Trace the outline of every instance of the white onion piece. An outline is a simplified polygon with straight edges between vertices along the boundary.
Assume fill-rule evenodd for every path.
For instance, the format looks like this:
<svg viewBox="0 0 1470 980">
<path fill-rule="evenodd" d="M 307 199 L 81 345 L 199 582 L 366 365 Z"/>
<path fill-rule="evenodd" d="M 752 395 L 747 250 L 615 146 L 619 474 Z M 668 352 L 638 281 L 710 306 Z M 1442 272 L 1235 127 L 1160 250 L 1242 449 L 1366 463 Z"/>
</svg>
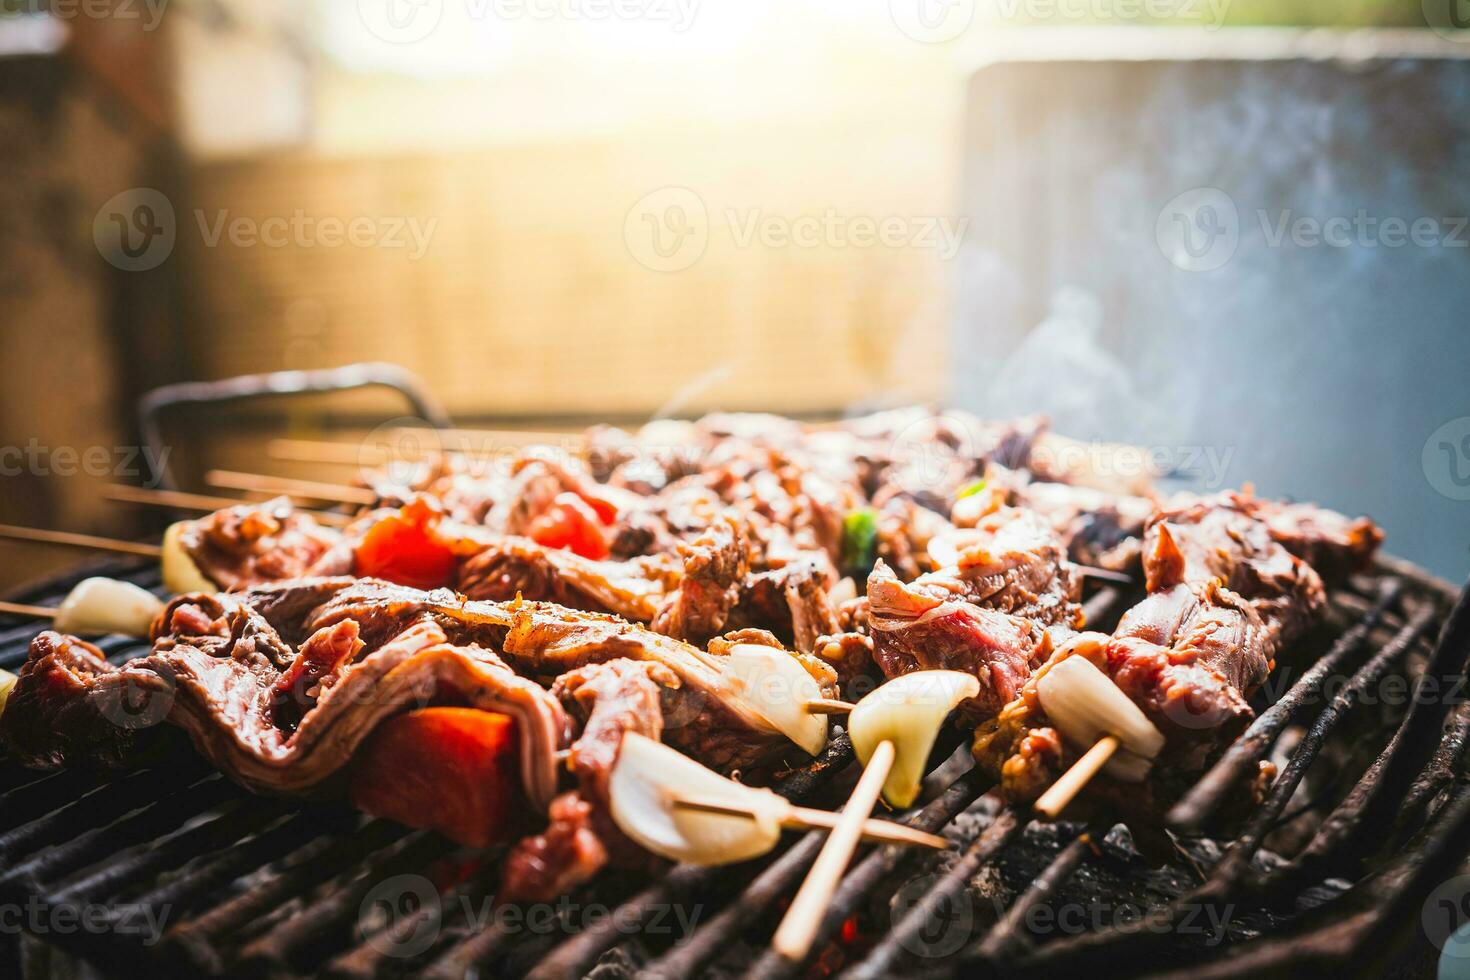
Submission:
<svg viewBox="0 0 1470 980">
<path fill-rule="evenodd" d="M 857 597 L 857 587 L 855 581 L 850 575 L 838 581 L 828 592 L 829 601 L 836 607 Z"/>
<path fill-rule="evenodd" d="M 1073 656 L 1054 663 L 1038 681 L 1037 688 L 1039 700 L 1050 721 L 1068 741 L 1083 749 L 1089 748 L 1105 734 L 1119 738 L 1120 750 L 1103 770 L 1120 780 L 1136 782 L 1146 778 L 1150 761 L 1162 750 L 1166 739 L 1141 710 L 1100 670 L 1085 657 Z"/>
<path fill-rule="evenodd" d="M 625 733 L 609 782 L 610 813 L 615 823 L 631 839 L 653 853 L 675 861 L 701 865 L 720 865 L 748 860 L 771 851 L 781 834 L 778 815 L 786 804 L 772 792 L 742 785 L 719 775 L 666 745 L 633 732 Z M 679 795 L 749 808 L 756 814 L 753 818 L 709 813 L 674 806 L 672 800 Z"/>
<path fill-rule="evenodd" d="M 107 578 L 96 577 L 83 580 L 69 594 L 58 609 L 53 623 L 59 632 L 86 635 L 118 634 L 142 638 L 149 636 L 153 621 L 165 605 L 152 594 L 130 583 Z"/>
<path fill-rule="evenodd" d="M 955 568 L 960 564 L 961 556 L 966 549 L 983 539 L 981 532 L 973 528 L 958 528 L 935 535 L 929 542 L 926 549 L 930 559 L 938 568 Z"/>
<path fill-rule="evenodd" d="M 774 729 L 786 736 L 810 755 L 818 755 L 825 748 L 828 738 L 828 717 L 806 711 L 806 703 L 824 696 L 820 686 L 795 657 L 785 650 L 763 645 L 742 643 L 733 645 L 725 657 L 719 658 L 718 665 L 734 693 L 764 717 Z"/>
<path fill-rule="evenodd" d="M 0 669 L 0 713 L 2 713 L 14 688 L 18 681 L 18 676 L 11 672 Z"/>
<path fill-rule="evenodd" d="M 205 576 L 184 548 L 180 540 L 183 524 L 177 523 L 168 527 L 163 540 L 161 564 L 164 584 L 172 592 L 176 594 L 218 591 L 218 587 Z"/>
<path fill-rule="evenodd" d="M 979 694 L 981 684 L 973 675 L 957 671 L 936 670 L 912 672 L 889 681 L 861 700 L 849 715 L 848 728 L 856 755 L 865 766 L 882 741 L 891 741 L 895 748 L 895 759 L 883 789 L 883 798 L 895 807 L 904 808 L 912 804 L 919 794 L 927 761 L 942 724 L 958 704 Z"/>
</svg>

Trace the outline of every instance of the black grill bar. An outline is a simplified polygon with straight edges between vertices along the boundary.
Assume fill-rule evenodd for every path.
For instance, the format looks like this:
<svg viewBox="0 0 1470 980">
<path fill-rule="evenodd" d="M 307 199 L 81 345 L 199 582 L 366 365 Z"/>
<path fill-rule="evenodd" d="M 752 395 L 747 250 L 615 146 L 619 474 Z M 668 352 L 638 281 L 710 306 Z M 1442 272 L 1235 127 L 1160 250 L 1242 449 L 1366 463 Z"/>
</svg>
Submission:
<svg viewBox="0 0 1470 980">
<path fill-rule="evenodd" d="M 1274 825 L 1332 731 L 1358 701 L 1365 692 L 1375 685 L 1406 656 L 1420 635 L 1433 621 L 1433 610 L 1421 610 L 1387 645 L 1356 673 L 1345 689 L 1332 700 L 1316 718 L 1296 747 L 1287 765 L 1276 779 L 1263 802 L 1252 815 L 1208 882 L 1194 898 L 1197 902 L 1207 897 L 1225 896 L 1250 874 L 1250 863 L 1266 835 Z"/>
<path fill-rule="evenodd" d="M 7 885 L 15 881 L 33 884 L 40 888 L 122 849 L 152 840 L 185 820 L 238 795 L 238 790 L 220 777 L 214 776 L 192 785 L 176 787 L 159 801 L 116 823 L 110 824 L 99 823 L 66 843 L 52 847 L 9 869 L 0 880 Z M 51 894 L 59 903 L 67 900 L 66 889 Z"/>
<path fill-rule="evenodd" d="M 360 863 L 365 856 L 390 845 L 409 834 L 405 828 L 383 821 L 374 821 L 355 833 L 331 839 L 317 839 L 292 853 L 279 873 L 227 900 L 194 919 L 181 924 L 165 936 L 164 943 L 173 955 L 181 957 L 203 972 L 217 974 L 224 971 L 229 940 L 293 900 Z"/>
<path fill-rule="evenodd" d="M 1326 706 L 1297 746 L 1287 766 L 1203 885 L 1162 909 L 1152 925 L 1174 926 L 1185 913 L 1211 905 L 1226 915 L 1230 910 L 1225 901 L 1242 888 L 1260 885 L 1252 879 L 1251 861 L 1332 729 L 1367 690 L 1405 657 L 1420 635 L 1433 620 L 1433 609 L 1426 608 L 1415 614 L 1393 639 L 1355 674 L 1346 688 Z M 1166 929 L 1158 928 L 1131 935 L 1114 929 L 1058 940 L 1043 947 L 1025 961 L 1028 966 L 1064 971 L 1087 964 L 1087 969 L 1123 969 L 1126 963 L 1169 940 Z M 1462 666 L 1466 651 L 1456 656 L 1445 652 L 1459 634 L 1447 627 L 1430 662 Z M 1463 608 L 1470 599 L 1469 589 L 1459 603 Z M 968 955 L 968 963 L 980 958 Z"/>
<path fill-rule="evenodd" d="M 448 854 L 454 848 L 450 842 L 430 832 L 414 832 L 398 843 L 362 862 L 363 868 L 351 882 L 335 887 L 294 914 L 280 921 L 264 935 L 252 941 L 241 951 L 240 962 L 248 972 L 267 973 L 289 970 L 307 970 L 321 954 L 342 948 L 358 919 L 362 903 L 372 889 L 386 878 L 417 871 Z"/>
<path fill-rule="evenodd" d="M 97 826 L 114 821 L 132 811 L 148 805 L 164 794 L 174 792 L 203 775 L 208 770 L 200 761 L 186 773 L 165 768 L 146 770 L 129 776 L 95 790 L 45 817 L 14 828 L 0 835 L 0 859 L 8 860 L 16 856 L 34 853 L 41 848 L 84 834 Z"/>
<path fill-rule="evenodd" d="M 616 913 L 560 945 L 528 974 L 528 980 L 558 980 L 563 977 L 580 975 L 592 966 L 598 957 L 628 937 L 618 928 L 627 929 L 629 923 L 642 927 L 646 910 L 664 906 L 708 885 L 723 873 L 721 868 L 682 866 L 673 869 L 662 883 L 645 890 L 626 902 Z M 802 801 L 851 763 L 853 756 L 850 740 L 844 732 L 834 736 L 815 763 L 778 782 L 776 791 L 794 801 Z M 491 935 L 467 939 L 466 948 L 478 942 L 489 949 L 475 952 L 475 958 L 469 957 L 470 950 L 452 952 L 436 965 L 431 975 L 438 977 L 463 976 L 463 971 L 482 961 L 479 957 L 499 945 Z"/>
<path fill-rule="evenodd" d="M 201 858 L 195 867 L 166 883 L 138 896 L 135 901 L 139 906 L 178 909 L 190 908 L 200 899 L 240 877 L 304 846 L 321 835 L 324 827 L 323 813 L 314 810 L 299 813 L 282 823 L 222 851 Z"/>
<path fill-rule="evenodd" d="M 942 910 L 950 903 L 956 901 L 982 867 L 1020 836 L 1030 820 L 1022 808 L 1012 806 L 1002 810 L 966 850 L 962 856 L 902 919 L 896 922 L 885 937 L 871 950 L 867 958 L 844 973 L 844 980 L 873 980 L 894 974 L 908 949 L 918 948 L 921 944 L 920 933 L 927 924 L 942 917 Z"/>
<path fill-rule="evenodd" d="M 888 845 L 874 848 L 841 881 L 820 924 L 813 949 L 832 936 L 850 916 L 854 914 L 865 897 L 890 873 L 914 853 L 909 849 Z M 904 820 L 906 824 L 927 832 L 937 832 L 970 806 L 992 783 L 986 775 L 972 768 L 961 776 L 937 798 Z M 749 979 L 792 975 L 801 964 L 791 963 L 768 947 L 745 974 Z M 793 876 L 793 880 L 783 883 L 783 890 L 793 890 L 802 883 L 800 876 Z"/>
<path fill-rule="evenodd" d="M 1323 976 L 1339 971 L 1351 976 L 1384 975 L 1379 962 L 1393 939 L 1393 930 L 1399 923 L 1418 921 L 1418 909 L 1434 886 L 1461 865 L 1470 846 L 1470 781 L 1460 778 L 1449 784 L 1436 826 L 1423 829 L 1407 846 L 1394 853 L 1376 874 L 1332 904 L 1319 910 L 1298 928 L 1228 949 L 1211 963 L 1193 962 L 1187 969 L 1162 975 L 1177 980 L 1209 980 L 1247 976 Z"/>
<path fill-rule="evenodd" d="M 1076 870 L 1083 860 L 1093 852 L 1094 845 L 1089 834 L 1083 833 L 1068 844 L 1012 905 L 998 923 L 982 941 L 976 955 L 984 961 L 1001 962 L 1013 957 L 1017 949 L 1028 942 L 1025 932 L 1026 917 L 1033 908 L 1048 901 Z"/>
<path fill-rule="evenodd" d="M 138 884 L 158 873 L 180 866 L 198 854 L 209 853 L 231 844 L 244 835 L 258 831 L 281 817 L 289 806 L 281 801 L 238 800 L 225 814 L 177 831 L 146 847 L 107 862 L 87 875 L 66 885 L 54 894 L 58 902 L 74 902 L 88 899 L 101 900 Z"/>
<path fill-rule="evenodd" d="M 1178 831 L 1199 830 L 1210 815 L 1217 813 L 1228 795 L 1238 790 L 1286 727 L 1321 690 L 1328 678 L 1342 675 L 1365 647 L 1380 618 L 1401 597 L 1402 585 L 1395 581 L 1384 585 L 1372 606 L 1355 625 L 1339 638 L 1328 653 L 1314 663 L 1280 700 L 1261 713 L 1242 735 L 1228 748 L 1217 763 L 1168 813 L 1165 821 Z"/>
</svg>

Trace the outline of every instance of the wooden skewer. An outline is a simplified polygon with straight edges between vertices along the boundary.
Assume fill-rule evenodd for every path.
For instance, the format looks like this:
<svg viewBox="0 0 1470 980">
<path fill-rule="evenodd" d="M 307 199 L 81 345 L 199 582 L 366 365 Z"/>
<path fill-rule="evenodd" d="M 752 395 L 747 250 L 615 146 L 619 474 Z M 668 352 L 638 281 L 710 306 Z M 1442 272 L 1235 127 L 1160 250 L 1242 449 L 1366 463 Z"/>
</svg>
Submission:
<svg viewBox="0 0 1470 980">
<path fill-rule="evenodd" d="M 57 614 L 56 608 L 7 602 L 0 602 L 0 615 L 29 618 L 44 619 L 54 619 Z"/>
<path fill-rule="evenodd" d="M 162 554 L 161 546 L 147 543 L 128 541 L 75 533 L 5 525 L 0 525 L 0 538 L 50 544 L 153 558 L 159 558 Z"/>
<path fill-rule="evenodd" d="M 112 500 L 145 505 L 211 512 L 248 503 L 238 499 L 142 488 L 123 485 L 112 485 L 104 490 L 104 496 Z M 354 519 L 348 515 L 302 509 L 298 511 L 309 516 L 321 524 L 343 528 Z"/>
<path fill-rule="evenodd" d="M 1076 567 L 1084 577 L 1119 584 L 1129 585 L 1135 583 L 1133 577 L 1127 574 L 1097 567 L 1084 565 L 1077 565 Z"/>
<path fill-rule="evenodd" d="M 869 842 L 889 843 L 943 850 L 951 845 L 945 837 L 927 833 L 899 823 L 877 819 L 868 819 L 861 824 L 862 839 Z M 834 828 L 841 819 L 841 814 L 817 809 L 788 804 L 777 818 L 783 827 L 801 829 Z M 679 796 L 672 800 L 673 806 L 703 812 L 735 816 L 755 816 L 754 810 L 728 802 L 692 797 Z"/>
<path fill-rule="evenodd" d="M 777 953 L 795 965 L 804 961 L 811 949 L 823 916 L 860 840 L 864 825 L 876 803 L 895 757 L 895 747 L 891 742 L 885 741 L 878 745 L 811 869 L 776 931 L 772 944 Z"/>
<path fill-rule="evenodd" d="M 320 439 L 271 439 L 266 446 L 266 454 L 273 460 L 284 460 L 290 463 L 330 463 L 336 466 L 380 466 L 391 461 L 387 453 L 350 442 L 327 442 Z"/>
<path fill-rule="evenodd" d="M 850 713 L 856 705 L 836 699 L 816 698 L 806 702 L 804 707 L 808 714 L 821 714 L 830 715 Z"/>
<path fill-rule="evenodd" d="M 1035 810 L 1050 819 L 1055 819 L 1070 803 L 1073 799 L 1102 768 L 1120 747 L 1120 739 L 1110 734 L 1101 738 L 1038 799 L 1034 806 Z"/>
<path fill-rule="evenodd" d="M 283 494 L 294 497 L 365 506 L 370 506 L 378 502 L 378 496 L 366 488 L 314 481 L 271 476 L 226 470 L 210 470 L 204 479 L 211 486 L 243 491 Z"/>
<path fill-rule="evenodd" d="M 581 441 L 583 433 L 527 430 L 504 430 L 451 428 L 433 430 L 438 437 L 472 443 L 482 449 L 490 446 L 519 447 L 542 445 L 555 445 L 571 440 Z M 392 430 L 395 434 L 399 432 L 410 434 L 425 430 L 412 428 Z"/>
</svg>

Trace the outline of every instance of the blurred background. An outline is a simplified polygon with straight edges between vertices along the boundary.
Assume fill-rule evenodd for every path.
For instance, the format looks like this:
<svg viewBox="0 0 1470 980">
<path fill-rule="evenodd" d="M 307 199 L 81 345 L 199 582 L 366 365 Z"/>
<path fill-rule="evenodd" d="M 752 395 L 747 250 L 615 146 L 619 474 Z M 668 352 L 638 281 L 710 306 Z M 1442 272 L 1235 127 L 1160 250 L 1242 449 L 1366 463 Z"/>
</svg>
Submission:
<svg viewBox="0 0 1470 980">
<path fill-rule="evenodd" d="M 724 409 L 774 411 L 816 419 L 916 401 L 946 402 L 998 417 L 1045 410 L 1065 435 L 1132 442 L 1183 482 L 1211 489 L 1254 481 L 1263 493 L 1317 500 L 1386 524 L 1390 550 L 1455 579 L 1470 571 L 1470 32 L 1458 0 L 526 0 L 0 0 L 0 137 L 12 174 L 0 187 L 0 522 L 120 535 L 142 532 L 147 515 L 101 498 L 107 484 L 170 482 L 196 491 L 210 466 L 340 480 L 328 465 L 265 458 L 268 439 L 357 439 L 389 418 L 428 414 L 390 390 L 162 408 L 152 442 L 138 400 L 158 386 L 375 361 L 403 366 L 458 426 L 562 430 Z M 33 579 L 75 556 L 8 545 L 0 556 L 0 587 Z"/>
</svg>

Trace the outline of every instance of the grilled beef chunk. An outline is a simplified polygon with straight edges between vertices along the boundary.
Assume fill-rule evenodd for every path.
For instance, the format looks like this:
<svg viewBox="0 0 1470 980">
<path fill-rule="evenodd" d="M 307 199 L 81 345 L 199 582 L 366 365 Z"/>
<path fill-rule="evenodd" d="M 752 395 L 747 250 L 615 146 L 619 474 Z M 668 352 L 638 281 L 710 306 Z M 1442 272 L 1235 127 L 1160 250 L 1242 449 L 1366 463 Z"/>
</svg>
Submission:
<svg viewBox="0 0 1470 980">
<path fill-rule="evenodd" d="M 551 806 L 549 828 L 520 842 L 506 861 L 499 898 L 506 901 L 548 901 L 589 879 L 607 862 L 624 867 L 645 867 L 653 863 L 650 855 L 625 837 L 610 817 L 608 783 L 624 734 L 633 731 L 659 741 L 663 731 L 661 692 L 679 686 L 678 678 L 660 664 L 620 659 L 577 669 L 559 677 L 552 691 L 582 723 L 581 734 L 572 746 L 568 762 L 578 781 L 578 790 L 563 795 Z"/>
<path fill-rule="evenodd" d="M 744 626 L 767 630 L 792 643 L 796 650 L 813 652 L 819 637 L 836 632 L 839 627 L 837 614 L 828 596 L 828 578 L 814 562 L 790 564 L 784 567 L 751 575 L 746 581 L 733 616 L 734 621 Z"/>
<path fill-rule="evenodd" d="M 310 516 L 300 513 L 285 499 L 228 508 L 180 525 L 179 543 L 203 574 L 225 591 L 317 574 L 331 574 L 350 570 L 350 565 L 344 568 L 319 568 L 325 558 L 335 558 L 340 565 L 340 553 L 333 550 L 343 541 L 340 532 L 318 525 Z"/>
<path fill-rule="evenodd" d="M 1128 573 L 1134 572 L 1139 564 L 1142 539 L 1146 523 L 1156 509 L 1153 501 L 1143 497 L 1115 494 L 1092 488 L 1012 477 L 1009 496 L 1012 503 L 1044 517 L 1054 527 L 1065 547 L 1069 558 L 1076 563 Z"/>
<path fill-rule="evenodd" d="M 900 582 L 881 562 L 869 578 L 870 628 L 875 662 L 889 679 L 918 670 L 947 669 L 972 673 L 981 681 L 981 693 L 965 705 L 967 712 L 979 717 L 992 713 L 1016 696 L 1034 666 L 1044 660 L 1051 652 L 1051 638 L 1047 631 L 1033 621 L 968 601 L 963 594 L 924 589 L 923 579 L 908 585 Z"/>
<path fill-rule="evenodd" d="M 384 716 L 437 700 L 500 712 L 515 719 L 520 733 L 522 775 L 529 798 L 544 807 L 556 789 L 555 751 L 564 743 L 568 727 L 561 705 L 537 684 L 515 675 L 493 651 L 473 643 L 451 644 L 443 628 L 426 615 L 399 616 L 392 629 L 370 634 L 345 620 L 292 631 L 307 638 L 298 653 L 267 618 L 290 603 L 280 595 L 298 590 L 289 587 L 255 593 L 179 597 L 162 616 L 153 652 L 117 668 L 97 658 L 77 657 L 75 643 L 39 638 L 15 693 L 31 708 L 0 716 L 0 733 L 21 762 L 36 766 L 124 761 L 130 728 L 167 720 L 187 731 L 200 753 L 246 788 L 265 793 L 304 794 L 319 789 L 343 769 L 357 747 Z M 300 586 L 313 598 L 351 584 L 350 579 Z"/>
<path fill-rule="evenodd" d="M 654 617 L 651 626 L 656 632 L 697 643 L 706 642 L 721 631 L 740 596 L 748 571 L 748 557 L 746 541 L 738 524 L 731 519 L 717 520 L 705 533 L 680 548 L 684 556 L 683 574 L 677 590 L 663 603 Z"/>
<path fill-rule="evenodd" d="M 1347 568 L 1368 560 L 1379 534 L 1353 524 L 1328 512 L 1293 505 L 1291 549 L 1282 542 L 1281 507 L 1260 502 L 1247 492 L 1183 499 L 1149 520 L 1144 549 L 1144 567 L 1151 594 L 1124 616 L 1113 636 L 1091 635 L 1060 650 L 1047 664 L 1070 655 L 1086 654 L 1134 701 L 1166 736 L 1166 745 L 1145 788 L 1096 779 L 1087 792 L 1094 802 L 1141 823 L 1153 821 L 1252 719 L 1247 700 L 1273 669 L 1277 652 L 1316 623 L 1326 603 L 1321 577 L 1295 553 L 1327 555 Z M 977 729 L 974 749 L 978 763 L 999 777 L 1007 793 L 1018 799 L 1035 798 L 1086 748 L 1066 745 L 1047 721 L 1035 692 L 1041 668 L 1014 702 Z"/>
<path fill-rule="evenodd" d="M 613 613 L 635 623 L 652 621 L 666 597 L 676 589 L 680 574 L 676 563 L 668 556 L 645 557 L 625 562 L 597 561 L 579 556 L 571 551 L 544 547 L 526 538 L 508 537 L 489 545 L 463 566 L 457 590 L 474 599 L 508 601 L 520 596 L 528 600 L 547 601 L 582 610 Z"/>
<path fill-rule="evenodd" d="M 1294 555 L 1306 562 L 1330 585 L 1340 584 L 1352 573 L 1368 570 L 1384 537 L 1382 530 L 1366 517 L 1352 519 L 1336 512 L 1309 504 L 1286 504 L 1252 497 L 1252 513 L 1265 522 L 1272 537 Z"/>
<path fill-rule="evenodd" d="M 1078 586 L 1054 533 L 1034 515 L 1008 508 L 988 516 L 955 540 L 959 564 L 926 574 L 905 585 L 881 560 L 868 579 L 867 629 L 873 640 L 873 657 L 888 678 L 923 669 L 952 669 L 973 673 L 982 683 L 981 695 L 966 706 L 975 715 L 991 714 L 1017 695 L 1034 667 L 1051 654 L 1053 629 L 1061 636 L 1082 625 L 1081 611 L 1075 600 Z"/>
<path fill-rule="evenodd" d="M 1276 541 L 1266 523 L 1257 516 L 1254 498 L 1246 494 L 1228 493 L 1211 498 L 1191 499 L 1156 514 L 1149 522 L 1145 540 L 1144 567 L 1149 592 L 1161 592 L 1181 583 L 1200 585 L 1216 579 L 1233 592 L 1251 601 L 1272 635 L 1272 651 L 1300 636 L 1320 615 L 1327 602 L 1323 582 L 1311 567 Z"/>
</svg>

